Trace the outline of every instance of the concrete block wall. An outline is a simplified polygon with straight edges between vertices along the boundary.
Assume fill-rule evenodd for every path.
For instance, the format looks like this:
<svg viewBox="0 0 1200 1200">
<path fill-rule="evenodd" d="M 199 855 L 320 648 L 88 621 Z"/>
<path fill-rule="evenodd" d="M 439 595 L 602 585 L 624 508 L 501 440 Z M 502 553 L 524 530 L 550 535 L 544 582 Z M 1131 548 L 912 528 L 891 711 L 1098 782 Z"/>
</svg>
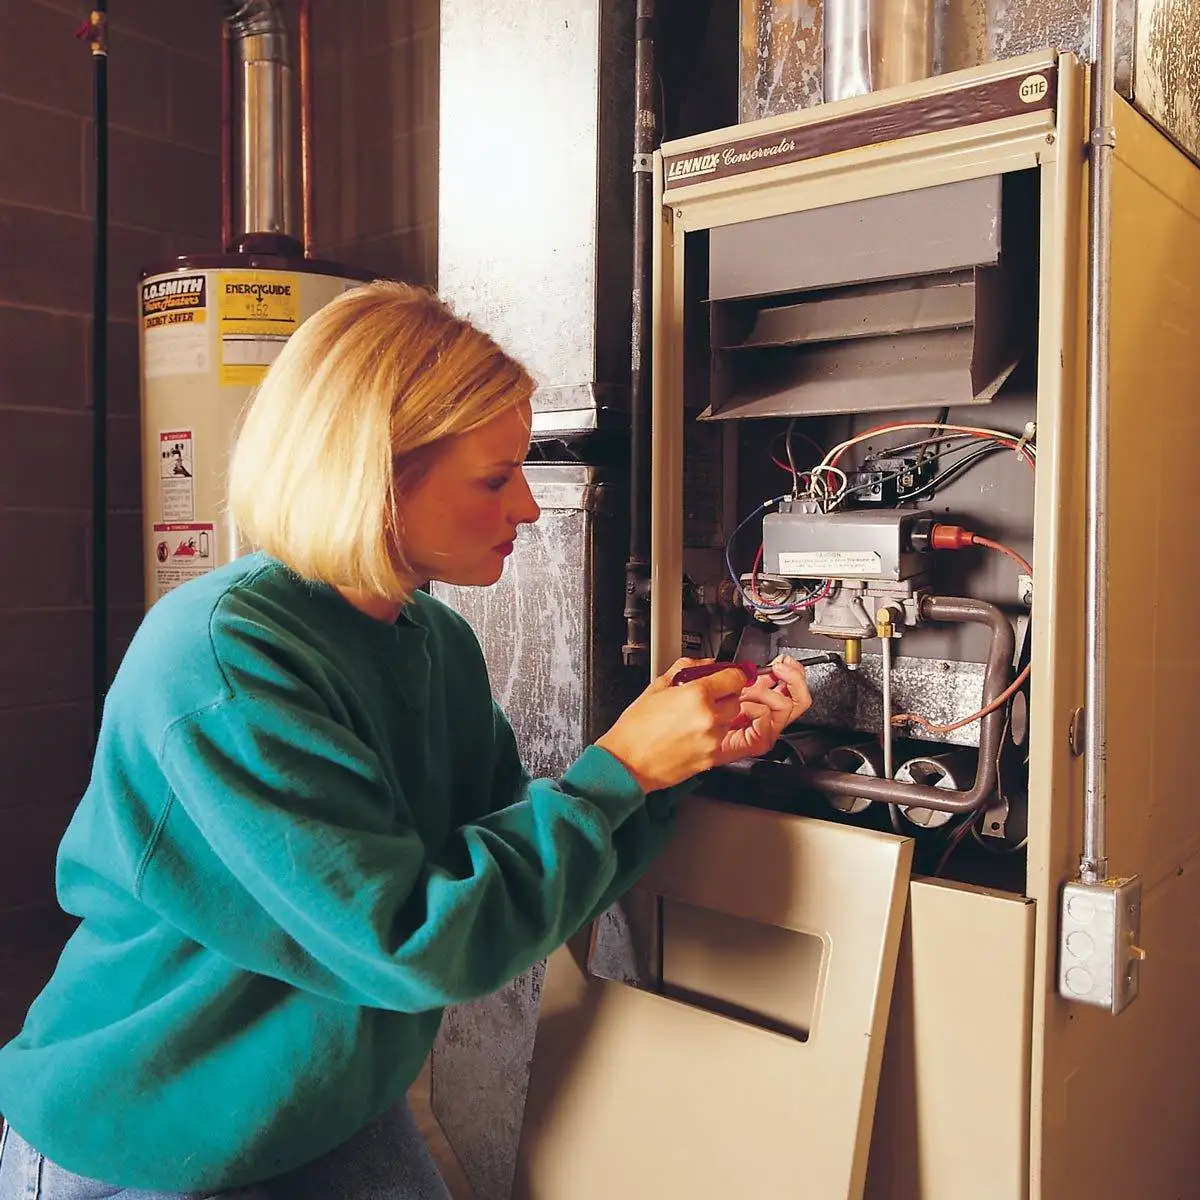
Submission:
<svg viewBox="0 0 1200 1200">
<path fill-rule="evenodd" d="M 90 473 L 92 424 L 89 373 L 92 261 L 91 54 L 73 35 L 88 7 L 71 0 L 0 0 L 0 368 L 0 1041 L 13 1035 L 72 926 L 53 903 L 54 852 L 87 779 L 91 747 Z M 136 285 L 140 269 L 180 254 L 216 251 L 219 244 L 220 7 L 217 0 L 115 0 L 110 5 L 110 230 L 108 602 L 111 675 L 142 615 Z M 437 0 L 314 0 L 316 247 L 321 254 L 380 274 L 433 283 L 436 277 Z M 284 1 L 293 24 L 297 3 Z"/>
<path fill-rule="evenodd" d="M 54 909 L 53 866 L 57 843 L 86 782 L 91 746 L 91 652 L 90 521 L 92 423 L 90 385 L 93 178 L 92 55 L 74 36 L 87 7 L 67 0 L 3 0 L 0 52 L 0 994 L 0 1039 L 15 1031 L 28 1000 L 48 973 L 70 924 Z M 166 4 L 150 0 L 124 0 L 110 6 L 110 304 L 108 581 L 110 673 L 141 616 L 139 440 L 135 290 L 140 267 L 175 255 L 214 247 L 219 227 L 219 20 L 216 0 Z"/>
<path fill-rule="evenodd" d="M 439 0 L 313 0 L 314 126 L 314 238 L 320 255 L 385 276 L 434 285 L 437 277 L 438 98 Z"/>
</svg>

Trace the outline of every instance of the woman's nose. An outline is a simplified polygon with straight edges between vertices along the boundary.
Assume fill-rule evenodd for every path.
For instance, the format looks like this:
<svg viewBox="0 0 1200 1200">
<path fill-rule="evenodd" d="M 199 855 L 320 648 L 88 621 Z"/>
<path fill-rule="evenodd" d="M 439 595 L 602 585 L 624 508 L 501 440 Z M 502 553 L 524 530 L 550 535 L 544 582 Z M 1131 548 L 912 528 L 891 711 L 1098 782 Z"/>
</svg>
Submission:
<svg viewBox="0 0 1200 1200">
<path fill-rule="evenodd" d="M 517 495 L 513 514 L 511 519 L 514 526 L 518 525 L 535 523 L 541 515 L 540 507 L 534 498 L 523 469 L 520 474 L 521 485 Z"/>
</svg>

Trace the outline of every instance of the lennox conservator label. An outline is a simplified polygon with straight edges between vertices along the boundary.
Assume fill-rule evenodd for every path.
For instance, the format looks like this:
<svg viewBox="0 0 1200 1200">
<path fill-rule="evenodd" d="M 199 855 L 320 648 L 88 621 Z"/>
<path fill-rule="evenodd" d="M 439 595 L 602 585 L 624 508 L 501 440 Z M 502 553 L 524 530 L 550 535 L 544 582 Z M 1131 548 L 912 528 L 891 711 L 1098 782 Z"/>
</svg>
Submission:
<svg viewBox="0 0 1200 1200">
<path fill-rule="evenodd" d="M 219 279 L 219 330 L 221 353 L 220 383 L 227 386 L 256 385 L 299 324 L 299 275 L 267 271 L 259 272 L 239 271 L 222 274 Z"/>
<path fill-rule="evenodd" d="M 203 274 L 170 277 L 143 283 L 140 290 L 141 323 L 144 371 L 147 378 L 207 373 L 210 366 L 207 283 Z"/>
</svg>

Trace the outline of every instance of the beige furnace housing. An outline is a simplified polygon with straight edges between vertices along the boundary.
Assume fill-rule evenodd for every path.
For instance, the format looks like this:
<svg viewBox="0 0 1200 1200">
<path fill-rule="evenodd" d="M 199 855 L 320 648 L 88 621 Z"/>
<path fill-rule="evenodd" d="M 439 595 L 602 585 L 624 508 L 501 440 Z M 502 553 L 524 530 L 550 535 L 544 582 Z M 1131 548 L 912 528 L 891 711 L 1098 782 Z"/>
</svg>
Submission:
<svg viewBox="0 0 1200 1200">
<path fill-rule="evenodd" d="M 1074 876 L 1081 849 L 1085 446 L 1087 73 L 1073 56 L 1047 52 L 664 145 L 657 157 L 652 638 L 655 671 L 680 655 L 688 596 L 715 556 L 684 545 L 685 427 L 720 428 L 727 469 L 755 420 L 899 422 L 943 406 L 983 427 L 1020 417 L 1038 454 L 1028 513 L 1010 520 L 1032 557 L 1033 581 L 980 584 L 1028 640 L 1025 869 L 992 877 L 950 858 L 942 873 L 911 868 L 929 829 L 875 830 L 832 806 L 824 813 L 760 803 L 752 776 L 717 793 L 705 785 L 683 804 L 679 834 L 643 884 L 659 912 L 658 976 L 643 988 L 595 976 L 587 936 L 558 952 L 548 964 L 514 1195 L 553 1200 L 623 1197 L 865 1197 L 900 1200 L 1072 1200 L 1098 1196 L 1164 1200 L 1200 1195 L 1200 1047 L 1188 1001 L 1200 986 L 1200 817 L 1192 736 L 1200 671 L 1191 615 L 1200 586 L 1197 521 L 1189 490 L 1200 427 L 1200 169 L 1129 105 L 1117 99 L 1113 193 L 1108 760 L 1109 854 L 1113 872 L 1142 877 L 1140 996 L 1119 1015 L 1059 997 L 1060 889 Z M 980 659 L 967 640 L 939 643 L 933 623 L 898 638 L 897 672 L 912 652 L 952 674 Z M 691 392 L 693 314 L 700 295 L 711 359 L 726 356 L 702 407 Z M 1004 524 L 988 484 L 968 496 L 975 522 Z M 861 248 L 857 267 L 825 272 L 829 244 Z M 868 318 L 886 350 L 873 358 L 857 324 Z M 1013 265 L 1023 282 L 996 282 Z M 951 304 L 937 286 L 953 278 Z"/>
</svg>

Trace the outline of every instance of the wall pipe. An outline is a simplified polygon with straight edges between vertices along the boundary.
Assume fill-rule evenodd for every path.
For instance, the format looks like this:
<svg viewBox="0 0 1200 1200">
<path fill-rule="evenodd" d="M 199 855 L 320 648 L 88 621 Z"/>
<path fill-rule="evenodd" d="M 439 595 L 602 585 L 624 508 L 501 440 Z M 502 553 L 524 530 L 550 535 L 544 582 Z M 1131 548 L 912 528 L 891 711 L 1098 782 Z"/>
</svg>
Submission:
<svg viewBox="0 0 1200 1200">
<path fill-rule="evenodd" d="M 94 732 L 98 737 L 108 679 L 107 518 L 107 415 L 108 329 L 107 306 L 108 276 L 108 151 L 107 8 L 105 0 L 95 0 L 86 29 L 93 59 L 94 215 L 94 259 L 91 358 L 93 421 L 92 489 L 92 578 L 93 652 L 92 671 Z"/>
<path fill-rule="evenodd" d="M 650 397 L 652 349 L 651 340 L 651 307 L 654 215 L 653 178 L 653 155 L 660 140 L 657 80 L 655 0 L 637 0 L 636 18 L 634 151 L 633 155 L 634 191 L 633 226 L 634 257 L 633 274 L 630 403 L 630 535 L 625 598 L 626 640 L 622 650 L 625 665 L 646 665 L 649 661 L 650 485 L 651 410 Z"/>
<path fill-rule="evenodd" d="M 1086 582 L 1085 603 L 1085 726 L 1084 759 L 1085 790 L 1082 851 L 1078 874 L 1083 883 L 1097 883 L 1107 878 L 1107 765 L 1108 507 L 1110 399 L 1110 299 L 1111 261 L 1112 157 L 1115 145 L 1114 110 L 1115 63 L 1115 5 L 1112 0 L 1095 0 L 1092 6 L 1093 74 L 1091 84 L 1088 283 Z"/>
<path fill-rule="evenodd" d="M 857 774 L 774 763 L 755 763 L 754 773 L 768 780 L 777 775 L 783 781 L 829 795 L 856 797 L 889 804 L 965 814 L 978 811 L 996 793 L 998 761 L 1003 735 L 1005 714 L 1003 704 L 981 719 L 978 763 L 974 783 L 968 791 L 953 791 L 884 778 L 874 778 Z M 1015 648 L 1015 635 L 1010 621 L 995 605 L 971 598 L 928 596 L 921 601 L 921 614 L 930 621 L 987 625 L 991 633 L 983 690 L 983 707 L 993 703 L 1008 685 Z"/>
<path fill-rule="evenodd" d="M 232 138 L 232 72 L 231 65 L 232 43 L 228 22 L 223 22 L 221 28 L 221 122 L 220 155 L 221 219 L 220 242 L 222 255 L 231 252 L 233 247 Z"/>
<path fill-rule="evenodd" d="M 314 252 L 313 215 L 313 102 L 311 46 L 311 0 L 301 0 L 299 12 L 299 79 L 301 158 L 301 238 L 305 257 L 312 257 Z"/>
</svg>

